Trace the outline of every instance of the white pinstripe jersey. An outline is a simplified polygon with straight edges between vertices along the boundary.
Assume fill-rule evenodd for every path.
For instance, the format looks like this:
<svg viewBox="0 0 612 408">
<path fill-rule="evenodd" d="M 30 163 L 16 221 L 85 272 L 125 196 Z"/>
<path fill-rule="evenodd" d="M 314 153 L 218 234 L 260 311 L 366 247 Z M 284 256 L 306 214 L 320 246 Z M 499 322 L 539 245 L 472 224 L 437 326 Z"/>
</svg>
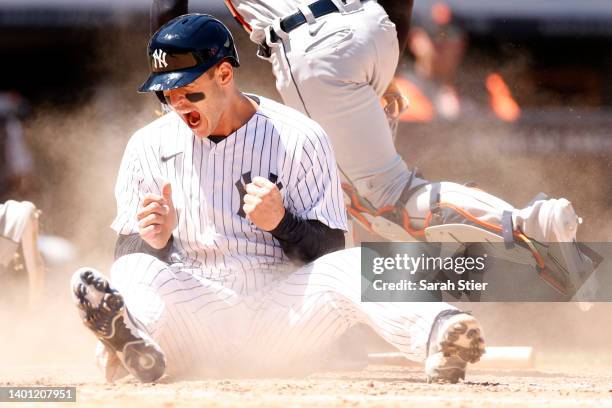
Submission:
<svg viewBox="0 0 612 408">
<path fill-rule="evenodd" d="M 173 232 L 175 248 L 186 265 L 202 270 L 202 275 L 212 279 L 229 280 L 238 273 L 265 271 L 275 273 L 286 269 L 290 262 L 283 253 L 279 242 L 269 233 L 256 228 L 242 213 L 244 185 L 256 176 L 263 176 L 279 185 L 285 208 L 301 218 L 318 220 L 334 229 L 346 229 L 346 216 L 336 164 L 330 142 L 320 126 L 297 111 L 263 97 L 257 97 L 260 102 L 258 110 L 243 126 L 217 144 L 207 139 L 197 139 L 176 113 L 169 113 L 136 132 L 129 141 L 122 160 L 116 185 L 117 215 L 111 227 L 120 234 L 133 234 L 138 232 L 136 216 L 139 203 L 146 193 L 159 194 L 164 180 L 171 182 L 178 223 L 177 229 Z"/>
</svg>

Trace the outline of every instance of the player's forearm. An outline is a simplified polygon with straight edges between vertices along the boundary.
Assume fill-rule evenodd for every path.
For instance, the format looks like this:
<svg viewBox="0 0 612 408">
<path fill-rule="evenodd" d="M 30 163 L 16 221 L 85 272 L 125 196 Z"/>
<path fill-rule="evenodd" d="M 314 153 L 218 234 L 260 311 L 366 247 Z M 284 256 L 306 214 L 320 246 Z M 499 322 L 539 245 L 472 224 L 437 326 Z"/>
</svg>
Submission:
<svg viewBox="0 0 612 408">
<path fill-rule="evenodd" d="M 410 27 L 410 23 L 412 15 L 413 4 L 413 0 L 378 0 L 378 3 L 384 8 L 392 22 L 396 25 L 397 35 L 398 37 L 400 54 L 403 52 L 407 43 Z"/>
<path fill-rule="evenodd" d="M 115 249 L 115 260 L 122 256 L 134 253 L 143 253 L 151 255 L 165 262 L 168 262 L 171 252 L 173 241 L 172 235 L 168 240 L 165 247 L 158 249 L 151 246 L 141 238 L 139 234 L 132 234 L 128 235 L 119 235 L 116 242 Z"/>
<path fill-rule="evenodd" d="M 285 215 L 277 227 L 271 231 L 272 235 L 279 240 L 284 252 L 290 259 L 305 262 L 310 262 L 328 253 L 344 248 L 345 244 L 343 230 L 333 229 L 322 223 L 316 220 L 306 220 L 300 219 L 288 211 L 286 211 Z"/>
<path fill-rule="evenodd" d="M 151 33 L 155 32 L 163 25 L 170 20 L 180 15 L 188 13 L 188 0 L 153 0 L 150 12 L 150 25 Z"/>
</svg>

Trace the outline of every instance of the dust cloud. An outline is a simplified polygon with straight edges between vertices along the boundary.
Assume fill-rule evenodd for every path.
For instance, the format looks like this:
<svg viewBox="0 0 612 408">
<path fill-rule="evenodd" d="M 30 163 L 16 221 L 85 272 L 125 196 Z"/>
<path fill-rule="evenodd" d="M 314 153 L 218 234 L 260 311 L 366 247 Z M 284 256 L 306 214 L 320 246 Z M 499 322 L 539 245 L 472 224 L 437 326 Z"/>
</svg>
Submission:
<svg viewBox="0 0 612 408">
<path fill-rule="evenodd" d="M 37 204 L 43 211 L 42 232 L 61 235 L 77 245 L 80 256 L 76 263 L 49 272 L 45 294 L 40 304 L 31 310 L 27 309 L 26 289 L 23 277 L 0 277 L 5 280 L 0 298 L 0 319 L 2 326 L 0 341 L 0 378 L 7 381 L 23 376 L 36 375 L 39 369 L 85 373 L 85 378 L 97 378 L 93 366 L 94 337 L 83 327 L 71 302 L 68 284 L 72 271 L 79 266 L 88 265 L 107 271 L 112 261 L 114 235 L 109 226 L 115 214 L 113 187 L 124 147 L 133 132 L 155 118 L 159 105 L 153 95 L 137 95 L 136 88 L 146 77 L 145 36 L 144 32 L 141 38 L 127 40 L 118 35 L 110 45 L 101 46 L 98 60 L 109 61 L 108 76 L 91 85 L 91 98 L 66 108 L 54 106 L 53 101 L 42 104 L 25 124 L 28 140 L 37 159 L 37 172 L 40 188 Z M 579 236 L 584 241 L 612 241 L 612 206 L 609 183 L 610 163 L 597 157 L 502 150 L 515 136 L 515 129 L 510 125 L 486 126 L 466 125 L 454 127 L 453 132 L 434 126 L 427 128 L 402 126 L 397 140 L 398 148 L 410 167 L 418 166 L 429 180 L 475 181 L 484 189 L 519 207 L 540 191 L 568 198 L 585 221 Z M 592 350 L 609 350 L 608 340 L 612 332 L 608 323 L 612 304 L 598 304 L 588 313 L 580 312 L 574 304 L 490 304 L 462 304 L 481 319 L 490 345 L 534 345 L 537 351 L 563 350 L 580 355 Z M 268 63 L 254 58 L 255 48 L 242 33 L 237 38 L 242 64 L 237 80 L 243 89 L 279 100 Z"/>
</svg>

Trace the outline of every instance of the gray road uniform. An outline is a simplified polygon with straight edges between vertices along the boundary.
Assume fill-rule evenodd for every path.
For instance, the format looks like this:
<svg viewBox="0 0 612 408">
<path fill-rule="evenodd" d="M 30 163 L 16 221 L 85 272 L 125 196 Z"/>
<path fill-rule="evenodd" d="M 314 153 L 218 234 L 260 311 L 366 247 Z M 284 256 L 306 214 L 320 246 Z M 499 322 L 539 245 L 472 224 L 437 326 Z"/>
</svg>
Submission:
<svg viewBox="0 0 612 408">
<path fill-rule="evenodd" d="M 359 0 L 344 2 L 337 0 L 321 0 L 313 3 L 287 0 L 275 2 L 250 0 L 226 0 L 227 5 L 250 33 L 250 39 L 261 45 L 259 55 L 270 61 L 276 80 L 276 86 L 285 103 L 314 119 L 323 127 L 331 139 L 347 192 L 355 192 L 348 207 L 352 216 L 387 239 L 398 240 L 425 239 L 425 228 L 435 224 L 467 223 L 501 235 L 504 228 L 510 230 L 505 239 L 519 239 L 523 236 L 542 242 L 571 242 L 575 240 L 579 219 L 567 199 L 539 199 L 524 208 L 518 208 L 481 190 L 450 182 L 431 183 L 413 174 L 395 149 L 392 133 L 380 100 L 393 77 L 399 58 L 399 50 L 396 28 L 381 5 L 372 0 Z M 569 254 L 568 264 L 576 259 L 576 254 Z M 381 214 L 394 221 L 386 223 Z"/>
</svg>

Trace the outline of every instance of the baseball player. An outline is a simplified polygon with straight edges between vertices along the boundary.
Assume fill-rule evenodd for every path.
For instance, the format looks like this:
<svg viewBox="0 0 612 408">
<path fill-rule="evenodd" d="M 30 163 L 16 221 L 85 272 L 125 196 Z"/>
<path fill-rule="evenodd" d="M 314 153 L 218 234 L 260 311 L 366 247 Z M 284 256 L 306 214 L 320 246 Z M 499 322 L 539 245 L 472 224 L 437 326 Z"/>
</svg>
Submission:
<svg viewBox="0 0 612 408">
<path fill-rule="evenodd" d="M 397 112 L 402 98 L 391 98 L 392 102 L 383 108 L 381 101 L 388 95 L 396 95 L 392 81 L 400 54 L 407 42 L 413 1 L 369 0 L 318 0 L 308 3 L 297 0 L 224 0 L 236 19 L 250 34 L 250 39 L 259 45 L 258 55 L 270 61 L 278 90 L 287 105 L 302 112 L 320 124 L 331 139 L 341 175 L 349 214 L 369 230 L 389 240 L 400 241 L 426 240 L 428 227 L 448 225 L 448 236 L 463 238 L 455 226 L 460 223 L 474 226 L 482 231 L 482 239 L 490 239 L 492 234 L 510 244 L 518 243 L 520 247 L 530 252 L 540 269 L 557 269 L 560 274 L 576 274 L 584 265 L 585 255 L 574 246 L 561 246 L 562 260 L 553 259 L 546 251 L 533 250 L 532 241 L 547 243 L 574 242 L 580 220 L 569 201 L 563 198 L 552 199 L 540 194 L 523 208 L 518 208 L 481 190 L 451 182 L 428 182 L 415 170 L 411 171 L 396 151 L 393 140 L 392 122 L 385 112 Z M 165 19 L 187 8 L 188 0 L 153 0 L 153 10 L 164 10 Z"/>
<path fill-rule="evenodd" d="M 0 278 L 4 273 L 17 272 L 27 274 L 29 287 L 29 300 L 30 306 L 34 306 L 40 298 L 44 286 L 45 274 L 45 266 L 38 248 L 39 212 L 31 202 L 9 200 L 0 204 Z"/>
<path fill-rule="evenodd" d="M 25 142 L 20 117 L 27 112 L 27 104 L 17 93 L 0 92 L 0 274 L 15 272 L 27 274 L 29 285 L 29 302 L 32 307 L 39 300 L 43 290 L 45 275 L 45 266 L 38 248 L 39 211 L 30 201 L 20 201 L 30 193 L 33 185 L 33 158 Z"/>
<path fill-rule="evenodd" d="M 108 381 L 129 373 L 141 381 L 155 381 L 165 373 L 175 377 L 193 374 L 222 376 L 288 373 L 299 367 L 307 368 L 346 329 L 360 322 L 367 325 L 413 360 L 426 358 L 426 370 L 429 380 L 455 382 L 464 376 L 467 363 L 477 361 L 484 352 L 483 334 L 477 320 L 445 303 L 380 303 L 360 301 L 360 248 L 343 250 L 346 219 L 341 187 L 331 146 L 323 128 L 299 112 L 265 98 L 240 92 L 233 81 L 239 61 L 231 34 L 222 23 L 208 15 L 188 14 L 168 22 L 149 40 L 150 75 L 139 91 L 159 93 L 173 111 L 134 133 L 125 150 L 116 185 L 117 215 L 111 227 L 118 233 L 115 259 L 109 278 L 88 267 L 76 272 L 71 281 L 72 292 L 84 323 L 100 339 L 99 358 Z"/>
</svg>

